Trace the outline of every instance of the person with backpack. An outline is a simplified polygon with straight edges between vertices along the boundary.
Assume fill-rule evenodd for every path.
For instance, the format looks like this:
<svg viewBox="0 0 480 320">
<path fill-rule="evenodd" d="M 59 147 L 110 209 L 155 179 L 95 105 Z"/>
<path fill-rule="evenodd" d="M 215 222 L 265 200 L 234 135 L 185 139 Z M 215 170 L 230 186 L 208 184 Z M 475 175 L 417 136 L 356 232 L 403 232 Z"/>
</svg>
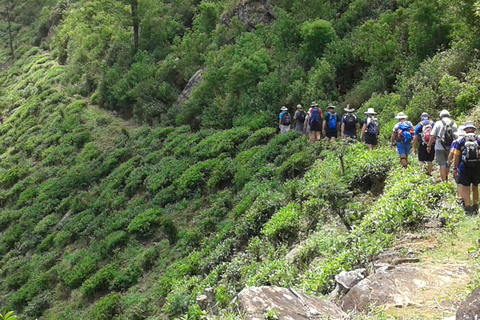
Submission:
<svg viewBox="0 0 480 320">
<path fill-rule="evenodd" d="M 294 115 L 294 120 L 296 121 L 296 125 L 295 130 L 300 133 L 303 134 L 305 134 L 304 128 L 304 124 L 306 116 L 306 114 L 302 109 L 302 107 L 299 103 L 297 106 L 297 110 Z"/>
<path fill-rule="evenodd" d="M 310 122 L 310 115 L 313 108 L 309 108 L 308 113 L 307 111 L 304 123 L 304 127 L 303 132 L 305 132 L 309 138 L 311 133 Z"/>
<path fill-rule="evenodd" d="M 434 122 L 430 120 L 428 113 L 423 112 L 420 117 L 421 121 L 420 121 L 415 128 L 414 135 L 413 145 L 414 153 L 418 155 L 418 159 L 419 163 L 422 167 L 427 163 L 427 175 L 431 176 L 433 168 L 433 162 L 435 154 L 427 152 L 427 146 L 430 139 L 431 132 L 434 126 Z M 418 149 L 416 148 L 418 144 Z"/>
<path fill-rule="evenodd" d="M 480 165 L 479 161 L 480 145 L 480 137 L 475 134 L 476 128 L 473 122 L 466 122 L 464 128 L 465 136 L 458 141 L 452 151 L 455 154 L 453 167 L 454 175 L 458 177 L 459 184 L 462 185 L 463 192 L 462 196 L 464 203 L 464 208 L 466 213 L 474 214 L 478 212 L 478 201 L 479 197 L 478 190 L 478 185 L 480 182 Z M 472 202 L 470 200 L 470 188 L 471 186 Z"/>
<path fill-rule="evenodd" d="M 363 114 L 368 115 L 364 122 L 361 132 L 361 140 L 364 140 L 367 145 L 369 150 L 373 150 L 373 149 L 378 143 L 378 136 L 380 133 L 380 125 L 378 119 L 374 116 L 378 114 L 374 110 L 374 108 L 370 108 Z"/>
<path fill-rule="evenodd" d="M 447 161 L 448 156 L 450 147 L 454 139 L 454 134 L 457 130 L 457 126 L 450 118 L 450 113 L 446 110 L 442 110 L 440 113 L 440 121 L 437 121 L 431 132 L 429 141 L 427 147 L 427 153 L 435 152 L 435 157 L 437 162 L 440 167 L 440 175 L 442 181 L 447 181 L 449 172 L 449 167 Z M 435 141 L 434 151 L 432 150 L 432 146 Z"/>
<path fill-rule="evenodd" d="M 323 123 L 323 133 L 325 137 L 329 140 L 335 141 L 338 135 L 338 130 L 340 126 L 339 118 L 337 114 L 336 112 L 335 114 L 335 108 L 336 107 L 331 104 L 330 103 L 327 107 L 327 112 L 324 118 Z"/>
<path fill-rule="evenodd" d="M 342 139 L 350 138 L 351 139 L 356 140 L 359 129 L 359 121 L 357 116 L 354 112 L 355 110 L 348 105 L 347 106 L 344 110 L 346 112 L 343 116 L 341 120 L 341 135 Z"/>
<path fill-rule="evenodd" d="M 321 139 L 321 134 L 322 125 L 321 121 L 322 117 L 322 112 L 319 108 L 317 103 L 314 100 L 311 104 L 312 109 L 309 115 L 309 123 L 311 132 L 310 135 L 310 141 L 313 142 L 317 141 Z"/>
<path fill-rule="evenodd" d="M 466 133 L 465 134 L 464 127 L 466 127 L 462 125 L 458 127 L 458 128 L 454 135 L 455 135 L 455 139 L 451 146 L 449 155 L 447 161 L 447 165 L 452 168 L 453 168 L 453 160 L 455 156 L 453 152 L 453 150 L 455 150 L 456 145 L 464 138 Z M 455 171 L 453 170 L 452 169 L 453 174 L 453 178 L 457 186 L 457 203 L 461 204 L 462 206 L 464 205 L 463 196 L 463 186 L 459 184 L 459 175 L 455 175 Z M 459 165 L 455 168 L 460 169 L 461 165 L 460 163 Z"/>
<path fill-rule="evenodd" d="M 412 147 L 413 136 L 415 131 L 411 122 L 405 120 L 409 117 L 402 112 L 399 112 L 395 118 L 399 121 L 394 127 L 391 138 L 391 144 L 393 148 L 396 143 L 398 153 L 400 158 L 400 162 L 405 169 L 408 164 L 408 156 Z"/>
<path fill-rule="evenodd" d="M 282 106 L 280 115 L 279 116 L 279 122 L 280 134 L 282 134 L 288 132 L 290 129 L 291 120 L 291 116 L 289 112 L 288 114 L 288 109 L 284 106 Z"/>
</svg>

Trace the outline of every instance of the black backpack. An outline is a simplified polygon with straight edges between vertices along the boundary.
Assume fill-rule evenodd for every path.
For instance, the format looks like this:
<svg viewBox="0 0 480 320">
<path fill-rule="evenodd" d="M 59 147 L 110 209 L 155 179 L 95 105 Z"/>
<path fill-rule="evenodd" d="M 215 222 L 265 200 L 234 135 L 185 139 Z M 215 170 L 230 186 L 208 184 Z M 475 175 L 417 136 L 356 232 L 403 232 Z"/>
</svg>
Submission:
<svg viewBox="0 0 480 320">
<path fill-rule="evenodd" d="M 352 131 L 350 130 L 355 130 L 357 119 L 356 115 L 352 113 L 347 113 L 344 117 L 345 130 Z"/>
<path fill-rule="evenodd" d="M 479 147 L 478 142 L 477 140 L 478 136 L 474 134 L 467 134 L 464 139 L 465 139 L 465 143 L 464 148 L 462 152 L 462 162 L 464 162 L 467 166 L 468 167 L 472 167 L 476 166 L 479 160 Z"/>
<path fill-rule="evenodd" d="M 290 125 L 291 121 L 291 116 L 288 112 L 284 111 L 283 114 L 282 118 L 281 119 L 281 124 L 284 125 Z"/>
<path fill-rule="evenodd" d="M 453 123 L 454 122 L 450 122 L 448 125 L 445 121 L 441 120 L 442 123 L 444 127 L 443 132 L 444 132 L 443 135 L 442 139 L 440 141 L 442 145 L 445 150 L 449 150 L 454 140 Z"/>
<path fill-rule="evenodd" d="M 302 123 L 304 123 L 306 117 L 306 113 L 304 111 L 300 111 L 299 114 L 299 116 L 297 118 L 297 122 Z"/>
</svg>

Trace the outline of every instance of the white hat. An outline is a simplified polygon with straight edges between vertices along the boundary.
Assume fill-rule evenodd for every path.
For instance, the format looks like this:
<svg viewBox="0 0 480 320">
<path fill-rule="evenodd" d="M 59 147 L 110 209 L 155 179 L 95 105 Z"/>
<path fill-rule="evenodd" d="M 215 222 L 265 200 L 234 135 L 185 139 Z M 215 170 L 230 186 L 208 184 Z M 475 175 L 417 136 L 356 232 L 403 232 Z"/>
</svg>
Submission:
<svg viewBox="0 0 480 320">
<path fill-rule="evenodd" d="M 335 106 L 331 104 L 329 104 L 326 109 L 335 109 Z"/>
<path fill-rule="evenodd" d="M 399 112 L 395 118 L 395 119 L 399 120 L 402 119 L 406 119 L 409 117 L 407 116 L 402 112 Z"/>
<path fill-rule="evenodd" d="M 369 109 L 365 112 L 363 113 L 365 114 L 370 115 L 374 115 L 378 114 L 374 111 L 374 108 L 367 108 Z"/>
<path fill-rule="evenodd" d="M 344 111 L 347 112 L 353 112 L 356 110 L 354 108 L 350 108 L 350 106 L 348 103 L 345 109 L 344 107 Z"/>
<path fill-rule="evenodd" d="M 454 132 L 454 134 L 456 138 L 463 137 L 467 134 L 466 133 L 465 130 L 464 132 L 465 126 L 464 127 L 463 125 L 458 127 L 456 132 Z"/>
<path fill-rule="evenodd" d="M 441 111 L 439 115 L 440 117 L 441 118 L 446 117 L 450 117 L 450 115 L 449 111 L 444 109 L 444 110 Z"/>
<path fill-rule="evenodd" d="M 282 106 L 281 109 L 281 111 L 287 111 L 288 109 L 284 106 Z"/>
<path fill-rule="evenodd" d="M 466 122 L 464 128 L 463 128 L 464 130 L 468 129 L 472 129 L 476 130 L 476 128 L 473 122 L 469 121 L 470 122 Z"/>
<path fill-rule="evenodd" d="M 301 104 L 299 104 L 295 107 L 298 109 L 301 109 L 302 108 Z"/>
</svg>

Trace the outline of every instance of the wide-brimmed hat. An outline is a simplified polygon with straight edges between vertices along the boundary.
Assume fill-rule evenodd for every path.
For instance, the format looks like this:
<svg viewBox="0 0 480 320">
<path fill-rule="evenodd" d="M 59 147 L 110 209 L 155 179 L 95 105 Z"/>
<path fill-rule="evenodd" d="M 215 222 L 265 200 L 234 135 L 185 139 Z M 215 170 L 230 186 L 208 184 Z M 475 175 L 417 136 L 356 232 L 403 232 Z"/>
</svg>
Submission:
<svg viewBox="0 0 480 320">
<path fill-rule="evenodd" d="M 367 108 L 369 109 L 365 112 L 363 113 L 365 114 L 370 115 L 374 115 L 378 114 L 374 111 L 374 108 Z"/>
<path fill-rule="evenodd" d="M 330 104 L 326 107 L 327 111 L 329 109 L 336 109 L 334 108 L 336 107 L 331 104 Z"/>
<path fill-rule="evenodd" d="M 302 108 L 301 104 L 299 104 L 295 107 L 298 109 L 301 109 Z"/>
<path fill-rule="evenodd" d="M 427 114 L 429 113 L 423 112 L 420 117 L 421 119 L 426 118 L 430 119 L 429 118 L 431 117 Z"/>
<path fill-rule="evenodd" d="M 313 107 L 318 107 L 318 104 L 314 101 L 313 101 L 310 106 Z"/>
<path fill-rule="evenodd" d="M 399 120 L 402 119 L 406 119 L 409 117 L 407 116 L 402 112 L 399 112 L 395 118 L 395 119 Z"/>
<path fill-rule="evenodd" d="M 284 106 L 282 106 L 281 109 L 281 111 L 286 111 L 289 109 Z"/>
<path fill-rule="evenodd" d="M 350 108 L 350 107 L 349 103 L 344 110 L 346 112 L 353 112 L 356 110 L 354 108 Z"/>
<path fill-rule="evenodd" d="M 450 115 L 449 111 L 444 109 L 444 110 L 441 111 L 439 115 L 440 117 L 441 118 L 446 117 L 450 117 Z"/>
<path fill-rule="evenodd" d="M 465 130 L 464 132 L 465 126 L 460 126 L 456 129 L 458 130 L 454 133 L 455 138 L 464 137 L 466 134 Z"/>
<path fill-rule="evenodd" d="M 464 130 L 471 129 L 476 130 L 476 128 L 473 122 L 466 122 L 464 128 Z"/>
</svg>

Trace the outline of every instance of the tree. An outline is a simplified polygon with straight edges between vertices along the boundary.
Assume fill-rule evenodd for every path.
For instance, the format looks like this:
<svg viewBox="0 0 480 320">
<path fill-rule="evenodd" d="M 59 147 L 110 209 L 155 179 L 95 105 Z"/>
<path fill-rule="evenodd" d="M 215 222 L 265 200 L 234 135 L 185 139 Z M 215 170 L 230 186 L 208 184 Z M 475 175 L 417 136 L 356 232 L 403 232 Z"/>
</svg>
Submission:
<svg viewBox="0 0 480 320">
<path fill-rule="evenodd" d="M 6 20 L 8 27 L 9 40 L 9 44 L 11 52 L 12 59 L 14 59 L 13 37 L 11 23 L 12 25 L 12 17 L 14 16 L 14 12 L 19 9 L 18 4 L 16 0 L 1 0 L 0 3 L 0 14 L 4 20 Z"/>
<path fill-rule="evenodd" d="M 138 13 L 138 0 L 121 0 L 124 2 L 130 5 L 131 9 L 132 22 L 133 30 L 133 34 L 134 40 L 133 38 L 134 48 L 134 52 L 135 54 L 138 50 L 139 44 L 139 31 L 140 19 Z"/>
</svg>

